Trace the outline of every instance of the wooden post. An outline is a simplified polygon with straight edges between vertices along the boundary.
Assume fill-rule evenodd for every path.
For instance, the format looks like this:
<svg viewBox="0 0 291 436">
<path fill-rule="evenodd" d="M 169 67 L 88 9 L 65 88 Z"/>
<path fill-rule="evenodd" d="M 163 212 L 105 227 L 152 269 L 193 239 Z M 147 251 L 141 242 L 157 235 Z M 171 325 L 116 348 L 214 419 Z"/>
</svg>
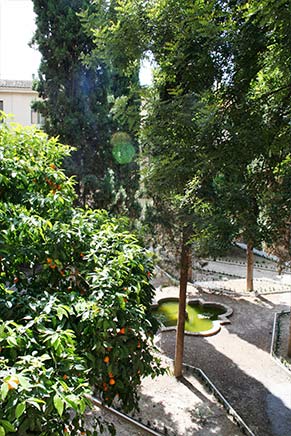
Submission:
<svg viewBox="0 0 291 436">
<path fill-rule="evenodd" d="M 247 259 L 247 266 L 246 285 L 247 291 L 252 291 L 254 290 L 253 283 L 253 276 L 254 262 L 253 247 L 253 243 L 252 241 L 248 241 L 247 244 L 247 250 L 246 255 Z"/>
<path fill-rule="evenodd" d="M 180 270 L 180 283 L 179 304 L 178 321 L 177 325 L 176 340 L 175 359 L 174 366 L 174 374 L 176 378 L 182 377 L 182 371 L 184 348 L 184 337 L 186 302 L 187 281 L 188 277 L 188 272 L 190 257 L 191 248 L 187 246 L 187 239 L 184 231 L 183 235 Z"/>
</svg>

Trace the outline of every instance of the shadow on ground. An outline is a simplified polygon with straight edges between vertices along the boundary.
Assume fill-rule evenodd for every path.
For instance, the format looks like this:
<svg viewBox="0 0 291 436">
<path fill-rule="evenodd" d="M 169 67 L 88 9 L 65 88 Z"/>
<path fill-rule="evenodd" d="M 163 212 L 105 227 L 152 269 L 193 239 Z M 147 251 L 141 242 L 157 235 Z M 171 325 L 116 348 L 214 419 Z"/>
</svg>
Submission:
<svg viewBox="0 0 291 436">
<path fill-rule="evenodd" d="M 241 431 L 230 419 L 223 408 L 216 400 L 213 395 L 208 393 L 195 376 L 187 374 L 187 376 L 178 381 L 172 376 L 167 376 L 161 383 L 161 380 L 151 381 L 147 385 L 146 391 L 142 390 L 140 403 L 141 409 L 140 415 L 144 422 L 153 427 L 162 433 L 166 430 L 166 434 L 184 436 L 188 435 L 207 436 L 213 435 L 220 436 L 243 436 Z M 148 421 L 146 417 L 151 417 Z"/>
<path fill-rule="evenodd" d="M 259 381 L 242 370 L 230 359 L 220 352 L 205 338 L 185 337 L 185 350 L 184 363 L 201 368 L 206 374 L 216 385 L 230 403 L 241 416 L 254 432 L 258 436 L 291 436 L 291 411 L 276 394 L 268 389 Z M 168 332 L 164 332 L 161 336 L 159 344 L 161 351 L 171 358 L 174 358 L 175 337 L 175 333 Z"/>
<path fill-rule="evenodd" d="M 252 300 L 240 297 L 210 294 L 200 290 L 197 294 L 207 301 L 219 302 L 225 304 L 233 309 L 233 314 L 230 318 L 231 324 L 224 326 L 230 333 L 236 335 L 245 341 L 267 352 L 270 352 L 271 338 L 275 313 L 280 311 L 289 309 L 289 306 L 284 302 L 275 304 L 272 300 L 262 296 L 258 296 Z"/>
</svg>

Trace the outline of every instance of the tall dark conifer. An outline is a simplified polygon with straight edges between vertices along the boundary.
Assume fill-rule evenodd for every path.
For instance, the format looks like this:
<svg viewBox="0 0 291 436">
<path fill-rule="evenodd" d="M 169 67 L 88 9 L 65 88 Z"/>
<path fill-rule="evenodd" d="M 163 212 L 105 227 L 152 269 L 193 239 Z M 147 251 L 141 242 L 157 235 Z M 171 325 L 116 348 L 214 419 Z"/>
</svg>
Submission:
<svg viewBox="0 0 291 436">
<path fill-rule="evenodd" d="M 104 62 L 96 58 L 86 63 L 95 46 L 82 24 L 81 12 L 87 10 L 92 15 L 95 11 L 95 7 L 90 0 L 33 0 L 37 28 L 32 43 L 37 46 L 42 55 L 42 59 L 39 71 L 39 78 L 36 84 L 36 89 L 42 99 L 34 105 L 44 115 L 45 121 L 44 129 L 51 135 L 58 135 L 61 141 L 77 148 L 70 161 L 66 163 L 68 172 L 72 175 L 76 175 L 79 182 L 78 187 L 79 200 L 81 205 L 89 204 L 94 207 L 105 208 L 115 212 L 127 212 L 131 213 L 134 209 L 134 195 L 138 185 L 137 180 L 136 166 L 132 164 L 120 165 L 113 157 L 111 139 L 113 134 L 120 129 L 118 122 L 114 121 L 110 112 L 111 108 L 110 97 L 114 89 L 115 78 L 110 69 Z M 125 176 L 125 172 L 131 182 Z"/>
</svg>

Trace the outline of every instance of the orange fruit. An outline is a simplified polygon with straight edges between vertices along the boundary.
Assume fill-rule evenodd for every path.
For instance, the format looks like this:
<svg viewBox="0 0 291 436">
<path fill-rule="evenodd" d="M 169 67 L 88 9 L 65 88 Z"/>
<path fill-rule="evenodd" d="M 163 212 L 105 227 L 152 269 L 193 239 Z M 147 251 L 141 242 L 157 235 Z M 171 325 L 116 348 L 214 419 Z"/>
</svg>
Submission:
<svg viewBox="0 0 291 436">
<path fill-rule="evenodd" d="M 119 334 L 125 334 L 125 327 L 123 327 L 119 330 Z"/>
<path fill-rule="evenodd" d="M 114 378 L 110 378 L 109 383 L 110 385 L 114 385 L 116 383 Z"/>
<path fill-rule="evenodd" d="M 113 372 L 112 374 L 111 372 L 108 374 L 109 378 L 114 378 Z"/>
<path fill-rule="evenodd" d="M 109 356 L 105 356 L 103 360 L 106 364 L 109 363 L 110 359 Z"/>
<path fill-rule="evenodd" d="M 106 383 L 104 381 L 103 386 L 103 390 L 106 391 L 108 390 L 108 387 Z"/>
<path fill-rule="evenodd" d="M 63 379 L 66 380 L 68 379 L 68 376 L 65 374 L 64 373 Z"/>
<path fill-rule="evenodd" d="M 15 284 L 19 282 L 19 278 L 17 277 L 15 277 L 13 281 Z"/>
<path fill-rule="evenodd" d="M 138 341 L 137 348 L 141 348 L 141 343 L 139 342 Z"/>
<path fill-rule="evenodd" d="M 19 380 L 17 376 L 13 375 L 13 377 L 12 375 L 8 381 L 7 380 L 8 390 L 11 390 L 16 389 L 19 383 Z"/>
</svg>

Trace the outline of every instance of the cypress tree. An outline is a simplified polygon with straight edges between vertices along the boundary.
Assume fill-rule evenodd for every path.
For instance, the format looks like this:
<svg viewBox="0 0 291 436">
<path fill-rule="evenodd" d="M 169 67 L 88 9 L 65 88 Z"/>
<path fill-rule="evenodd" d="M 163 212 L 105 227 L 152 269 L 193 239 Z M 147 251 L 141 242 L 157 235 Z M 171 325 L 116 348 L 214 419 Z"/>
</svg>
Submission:
<svg viewBox="0 0 291 436">
<path fill-rule="evenodd" d="M 115 212 L 125 212 L 133 214 L 135 192 L 138 186 L 137 173 L 137 166 L 129 162 L 118 162 L 114 157 L 111 137 L 122 127 L 114 120 L 110 111 L 112 107 L 112 92 L 126 92 L 126 86 L 117 90 L 116 77 L 103 61 L 91 55 L 96 46 L 82 24 L 82 11 L 86 10 L 89 15 L 96 11 L 96 7 L 88 0 L 33 0 L 37 28 L 31 43 L 37 46 L 42 55 L 38 80 L 34 86 L 42 99 L 35 103 L 35 107 L 45 118 L 44 130 L 50 135 L 59 136 L 61 142 L 74 146 L 76 150 L 71 159 L 65 163 L 69 175 L 76 175 L 78 182 L 78 198 L 81 205 L 89 204 L 94 207 L 108 209 Z"/>
</svg>

